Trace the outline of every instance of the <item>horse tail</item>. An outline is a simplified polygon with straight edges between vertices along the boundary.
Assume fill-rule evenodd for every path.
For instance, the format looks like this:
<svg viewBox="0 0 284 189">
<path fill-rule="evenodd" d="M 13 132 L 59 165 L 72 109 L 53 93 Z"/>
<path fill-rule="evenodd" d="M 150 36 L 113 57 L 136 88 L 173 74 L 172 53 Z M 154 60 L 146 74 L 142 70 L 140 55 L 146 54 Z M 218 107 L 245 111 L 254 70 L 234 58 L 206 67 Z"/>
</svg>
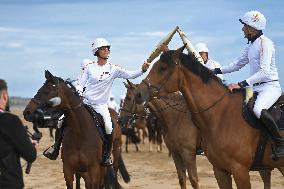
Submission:
<svg viewBox="0 0 284 189">
<path fill-rule="evenodd" d="M 112 166 L 108 166 L 107 168 L 107 172 L 105 178 L 105 186 L 106 188 L 117 189 L 122 189 L 122 187 L 119 183 L 116 177 L 115 176 L 114 170 Z"/>
<path fill-rule="evenodd" d="M 125 183 L 131 182 L 130 181 L 130 176 L 127 170 L 125 165 L 121 154 L 120 155 L 118 161 L 118 167 L 122 177 Z"/>
<path fill-rule="evenodd" d="M 80 189 L 80 179 L 81 177 L 79 173 L 77 172 L 75 173 L 76 183 L 76 189 Z"/>
</svg>

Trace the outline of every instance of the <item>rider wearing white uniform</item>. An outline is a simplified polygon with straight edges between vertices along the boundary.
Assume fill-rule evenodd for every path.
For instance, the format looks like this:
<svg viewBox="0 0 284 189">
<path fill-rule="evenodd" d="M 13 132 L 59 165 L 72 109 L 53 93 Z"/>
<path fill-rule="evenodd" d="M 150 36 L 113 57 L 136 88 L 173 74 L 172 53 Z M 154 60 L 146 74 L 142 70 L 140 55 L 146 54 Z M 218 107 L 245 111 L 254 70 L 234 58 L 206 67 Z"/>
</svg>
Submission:
<svg viewBox="0 0 284 189">
<path fill-rule="evenodd" d="M 202 58 L 204 62 L 204 64 L 208 69 L 213 70 L 216 68 L 220 68 L 220 64 L 214 60 L 210 58 L 209 57 L 209 50 L 206 44 L 200 42 L 195 45 L 196 49 Z M 222 74 L 217 74 L 217 76 L 221 79 L 223 79 Z"/>
<path fill-rule="evenodd" d="M 108 103 L 108 108 L 115 110 L 118 114 L 119 111 L 119 106 L 116 102 L 113 95 L 110 95 L 110 97 Z"/>
<path fill-rule="evenodd" d="M 240 21 L 244 25 L 242 30 L 248 40 L 248 44 L 244 49 L 241 56 L 233 63 L 225 67 L 215 69 L 215 74 L 225 73 L 229 73 L 240 69 L 248 63 L 250 66 L 250 77 L 243 81 L 237 84 L 235 83 L 228 85 L 229 90 L 243 88 L 249 86 L 253 86 L 253 90 L 258 93 L 253 110 L 256 116 L 262 120 L 265 126 L 276 143 L 276 153 L 279 157 L 284 155 L 284 141 L 280 134 L 278 127 L 271 115 L 267 111 L 277 100 L 281 95 L 281 89 L 278 76 L 278 73 L 275 62 L 275 51 L 273 43 L 270 39 L 263 35 L 262 30 L 264 30 L 266 25 L 266 20 L 263 14 L 257 11 L 251 11 L 246 13 Z"/>
<path fill-rule="evenodd" d="M 92 106 L 96 111 L 102 115 L 105 125 L 106 134 L 104 142 L 104 150 L 102 164 L 108 166 L 112 164 L 112 161 L 110 157 L 110 153 L 112 146 L 112 124 L 110 114 L 108 108 L 108 100 L 110 96 L 111 89 L 114 79 L 118 78 L 131 79 L 136 78 L 140 76 L 148 69 L 149 65 L 146 63 L 143 64 L 141 69 L 134 71 L 129 71 L 122 68 L 107 61 L 109 56 L 110 50 L 110 44 L 105 39 L 101 38 L 97 38 L 92 45 L 93 49 L 92 50 L 93 54 L 98 58 L 97 62 L 89 61 L 84 68 L 82 73 L 78 80 L 78 84 L 77 88 L 84 97 L 84 102 Z"/>
</svg>

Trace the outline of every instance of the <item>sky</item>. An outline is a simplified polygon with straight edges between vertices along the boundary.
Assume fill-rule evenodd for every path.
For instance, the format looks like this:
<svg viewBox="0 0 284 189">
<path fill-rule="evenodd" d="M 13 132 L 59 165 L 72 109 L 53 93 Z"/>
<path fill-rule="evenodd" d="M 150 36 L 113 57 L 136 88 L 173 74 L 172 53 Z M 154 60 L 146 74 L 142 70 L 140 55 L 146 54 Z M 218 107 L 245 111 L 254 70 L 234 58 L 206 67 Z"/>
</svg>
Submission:
<svg viewBox="0 0 284 189">
<path fill-rule="evenodd" d="M 43 71 L 48 70 L 53 74 L 64 79 L 76 79 L 81 71 L 80 64 L 84 58 L 96 59 L 91 52 L 91 43 L 98 37 L 106 38 L 111 44 L 110 62 L 121 66 L 129 70 L 140 69 L 142 64 L 148 57 L 159 41 L 178 25 L 183 30 L 192 43 L 203 42 L 207 43 L 209 48 L 209 56 L 224 66 L 234 61 L 240 54 L 247 42 L 243 35 L 242 26 L 238 20 L 246 12 L 252 10 L 258 10 L 264 14 L 267 20 L 267 27 L 263 33 L 273 41 L 276 49 L 276 61 L 281 83 L 284 89 L 284 15 L 283 11 L 284 1 L 252 0 L 241 0 L 237 1 L 219 0 L 124 0 L 11 0 L 0 0 L 0 77 L 8 82 L 10 96 L 33 97 L 45 80 Z M 226 82 L 238 82 L 247 78 L 249 74 L 248 65 L 239 72 L 225 75 Z M 116 79 L 112 91 L 117 101 L 120 95 L 125 94 L 126 90 L 123 84 L 124 79 Z M 182 42 L 176 33 L 169 46 L 170 49 L 175 49 L 181 46 Z M 130 81 L 138 84 L 146 75 Z"/>
</svg>

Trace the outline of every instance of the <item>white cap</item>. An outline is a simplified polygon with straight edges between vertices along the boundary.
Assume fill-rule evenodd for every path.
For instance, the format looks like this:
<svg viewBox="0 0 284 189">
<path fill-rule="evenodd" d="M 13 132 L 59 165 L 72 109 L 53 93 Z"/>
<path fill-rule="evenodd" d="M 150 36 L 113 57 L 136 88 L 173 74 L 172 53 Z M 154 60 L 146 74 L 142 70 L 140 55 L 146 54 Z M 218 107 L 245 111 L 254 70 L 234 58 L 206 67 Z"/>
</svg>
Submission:
<svg viewBox="0 0 284 189">
<path fill-rule="evenodd" d="M 206 44 L 206 43 L 199 42 L 201 43 L 198 43 L 195 45 L 196 49 L 199 53 L 202 52 L 207 52 L 208 54 L 209 50 Z"/>
<path fill-rule="evenodd" d="M 244 24 L 246 24 L 258 30 L 264 30 L 266 26 L 266 19 L 263 14 L 258 11 L 250 11 L 246 13 L 245 13 L 243 17 L 241 18 L 243 19 L 239 19 L 240 22 Z"/>
<path fill-rule="evenodd" d="M 111 46 L 110 44 L 106 39 L 102 38 L 97 38 L 92 44 L 92 51 L 94 55 L 100 47 L 105 47 L 105 46 L 109 47 Z"/>
</svg>

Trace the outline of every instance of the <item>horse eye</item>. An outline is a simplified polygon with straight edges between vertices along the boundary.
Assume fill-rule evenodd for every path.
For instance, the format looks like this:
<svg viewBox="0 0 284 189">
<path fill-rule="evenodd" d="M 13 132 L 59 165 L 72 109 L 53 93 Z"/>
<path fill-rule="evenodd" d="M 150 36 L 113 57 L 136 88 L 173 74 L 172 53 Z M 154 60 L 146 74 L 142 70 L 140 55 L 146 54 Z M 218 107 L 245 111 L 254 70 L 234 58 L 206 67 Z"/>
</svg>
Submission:
<svg viewBox="0 0 284 189">
<path fill-rule="evenodd" d="M 159 71 L 160 70 L 161 71 L 165 71 L 166 69 L 166 67 L 160 67 Z"/>
</svg>

